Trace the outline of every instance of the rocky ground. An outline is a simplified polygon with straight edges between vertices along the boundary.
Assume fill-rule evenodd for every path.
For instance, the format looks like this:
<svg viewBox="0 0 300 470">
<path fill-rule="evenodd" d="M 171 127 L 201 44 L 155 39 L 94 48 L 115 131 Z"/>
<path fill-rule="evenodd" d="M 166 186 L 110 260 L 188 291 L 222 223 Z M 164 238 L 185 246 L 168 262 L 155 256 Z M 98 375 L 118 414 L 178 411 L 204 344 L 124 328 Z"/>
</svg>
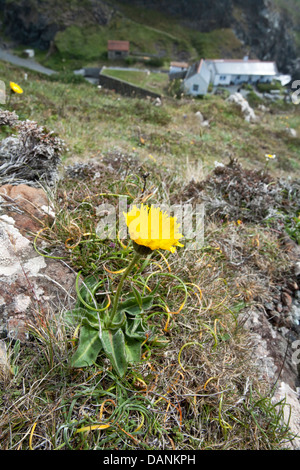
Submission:
<svg viewBox="0 0 300 470">
<path fill-rule="evenodd" d="M 241 221 L 241 231 L 229 224 L 222 236 L 214 240 L 231 270 L 236 272 L 236 282 L 245 287 L 245 291 L 251 299 L 250 279 L 254 278 L 256 297 L 239 315 L 239 324 L 248 331 L 255 346 L 254 362 L 258 364 L 262 379 L 270 383 L 270 390 L 275 390 L 274 400 L 286 400 L 286 415 L 291 431 L 298 436 L 291 443 L 292 448 L 300 449 L 300 405 L 299 401 L 300 379 L 299 373 L 300 325 L 300 257 L 299 246 L 286 234 L 278 238 L 276 234 L 284 234 L 281 217 L 274 217 L 278 209 L 295 212 L 300 182 L 280 180 L 275 183 L 268 172 L 244 170 L 238 162 L 231 160 L 228 165 L 216 164 L 215 170 L 205 179 L 198 183 L 192 180 L 172 193 L 172 203 L 188 201 L 192 203 L 204 202 L 208 216 L 214 215 L 219 221 L 232 220 Z M 56 218 L 55 210 L 51 202 L 51 189 L 59 177 L 56 173 L 62 142 L 32 122 L 20 122 L 14 113 L 2 112 L 0 119 L 3 125 L 17 126 L 18 136 L 5 138 L 0 145 L 0 169 L 4 170 L 0 192 L 0 333 L 3 341 L 8 339 L 26 341 L 28 334 L 28 326 L 54 306 L 69 309 L 75 301 L 74 285 L 77 273 L 59 257 L 47 257 L 47 243 L 42 244 L 43 254 L 39 252 L 34 242 L 37 233 L 43 233 Z M 120 176 L 120 168 L 126 159 L 112 155 L 99 165 L 89 162 L 68 167 L 64 174 L 70 179 L 75 178 L 85 184 L 92 181 L 95 185 L 95 175 L 107 174 Z M 265 229 L 257 232 L 250 248 L 244 243 L 252 224 L 259 224 L 273 215 L 274 219 L 271 228 L 272 236 L 262 248 L 271 250 L 267 255 L 259 251 L 261 239 Z M 272 259 L 272 244 L 277 245 L 280 238 L 281 260 Z M 50 181 L 49 192 L 41 188 L 41 181 Z M 127 161 L 127 168 L 137 163 Z"/>
</svg>

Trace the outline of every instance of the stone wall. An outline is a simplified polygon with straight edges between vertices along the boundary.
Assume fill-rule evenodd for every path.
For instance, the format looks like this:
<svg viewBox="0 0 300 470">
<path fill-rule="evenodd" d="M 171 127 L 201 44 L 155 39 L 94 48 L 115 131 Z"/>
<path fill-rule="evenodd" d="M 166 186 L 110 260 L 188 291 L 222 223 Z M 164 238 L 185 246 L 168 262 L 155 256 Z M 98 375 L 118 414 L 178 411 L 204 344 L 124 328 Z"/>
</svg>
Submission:
<svg viewBox="0 0 300 470">
<path fill-rule="evenodd" d="M 107 76 L 100 73 L 99 78 L 99 84 L 105 88 L 116 91 L 118 93 L 124 96 L 136 97 L 143 98 L 149 97 L 154 98 L 161 98 L 161 95 L 158 94 L 145 89 L 134 85 L 122 80 Z"/>
</svg>

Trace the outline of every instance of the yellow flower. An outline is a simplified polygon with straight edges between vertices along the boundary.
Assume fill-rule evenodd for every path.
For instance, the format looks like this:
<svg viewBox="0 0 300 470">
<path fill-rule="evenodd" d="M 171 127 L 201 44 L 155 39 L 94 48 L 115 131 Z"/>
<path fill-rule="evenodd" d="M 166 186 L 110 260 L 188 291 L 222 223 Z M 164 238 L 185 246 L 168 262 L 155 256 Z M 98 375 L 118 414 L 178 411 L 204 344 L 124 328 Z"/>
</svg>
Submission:
<svg viewBox="0 0 300 470">
<path fill-rule="evenodd" d="M 22 88 L 20 86 L 13 82 L 10 82 L 10 87 L 13 92 L 20 94 L 24 93 L 23 92 Z"/>
<path fill-rule="evenodd" d="M 166 212 L 163 212 L 160 208 L 156 208 L 152 206 L 149 207 L 143 204 L 138 208 L 137 206 L 133 206 L 129 212 L 124 214 L 131 239 L 138 245 L 149 248 L 151 250 L 160 249 L 167 250 L 173 253 L 176 251 L 176 246 L 183 247 L 183 245 L 178 240 L 184 236 L 179 233 L 179 225 L 176 221 L 177 217 L 169 217 Z"/>
<path fill-rule="evenodd" d="M 274 154 L 265 154 L 266 159 L 275 159 L 276 157 L 276 155 Z"/>
</svg>

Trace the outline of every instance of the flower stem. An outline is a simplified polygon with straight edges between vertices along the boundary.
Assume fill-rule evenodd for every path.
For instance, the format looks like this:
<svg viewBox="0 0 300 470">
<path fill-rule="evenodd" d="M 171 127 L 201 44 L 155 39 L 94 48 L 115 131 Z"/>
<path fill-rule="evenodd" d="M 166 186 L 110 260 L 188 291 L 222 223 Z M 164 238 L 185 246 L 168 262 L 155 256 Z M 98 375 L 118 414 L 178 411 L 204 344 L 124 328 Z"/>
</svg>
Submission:
<svg viewBox="0 0 300 470">
<path fill-rule="evenodd" d="M 111 326 L 117 311 L 119 300 L 124 282 L 129 273 L 136 263 L 140 257 L 141 256 L 140 254 L 135 252 L 135 254 L 132 260 L 122 275 L 118 285 L 114 299 L 113 306 L 110 316 L 107 323 L 107 329 Z"/>
</svg>

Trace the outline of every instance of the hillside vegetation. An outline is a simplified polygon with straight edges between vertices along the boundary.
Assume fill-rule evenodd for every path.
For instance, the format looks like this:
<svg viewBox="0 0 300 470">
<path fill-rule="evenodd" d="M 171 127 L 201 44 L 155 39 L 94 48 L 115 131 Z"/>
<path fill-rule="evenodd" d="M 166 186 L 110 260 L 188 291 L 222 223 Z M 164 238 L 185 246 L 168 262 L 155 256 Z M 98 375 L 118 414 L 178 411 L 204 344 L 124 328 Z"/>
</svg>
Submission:
<svg viewBox="0 0 300 470">
<path fill-rule="evenodd" d="M 150 54 L 161 57 L 167 66 L 170 60 L 189 60 L 193 61 L 203 57 L 243 57 L 247 51 L 247 47 L 238 40 L 231 28 L 217 28 L 209 32 L 201 32 L 182 25 L 178 18 L 174 18 L 164 13 L 113 1 L 108 3 L 105 8 L 100 5 L 100 12 L 95 13 L 88 0 L 84 4 L 72 0 L 62 4 L 58 2 L 44 2 L 35 6 L 32 2 L 32 9 L 27 21 L 33 21 L 39 23 L 39 18 L 47 17 L 49 24 L 56 24 L 57 31 L 53 38 L 50 49 L 36 47 L 36 56 L 43 65 L 58 70 L 66 70 L 80 68 L 84 66 L 97 66 L 107 63 L 107 39 L 130 40 L 130 51 L 133 55 L 137 54 L 144 55 Z M 22 9 L 22 3 L 14 0 L 10 3 L 16 8 Z M 23 50 L 23 45 L 15 44 L 15 51 Z M 25 41 L 28 27 L 26 22 L 23 40 Z M 2 24 L 2 33 L 6 30 Z M 32 40 L 29 33 L 28 41 Z"/>
<path fill-rule="evenodd" d="M 61 179 L 51 195 L 57 216 L 46 235 L 35 239 L 40 254 L 46 241 L 49 248 L 45 256 L 63 256 L 66 263 L 99 288 L 116 290 L 121 273 L 132 259 L 132 246 L 128 240 L 100 240 L 95 232 L 100 217 L 95 208 L 105 202 L 117 207 L 120 195 L 128 197 L 128 204 L 142 199 L 149 204 L 199 203 L 205 194 L 208 210 L 205 222 L 204 245 L 195 251 L 180 247 L 175 254 L 160 250 L 138 262 L 124 285 L 124 296 L 134 292 L 137 296 L 156 295 L 146 314 L 153 335 L 143 345 L 141 362 L 130 365 L 121 379 L 102 352 L 90 367 L 71 368 L 70 360 L 78 346 L 78 324 L 70 323 L 61 304 L 33 329 L 28 343 L 9 343 L 10 375 L 0 376 L 0 448 L 5 449 L 133 450 L 262 449 L 270 450 L 284 447 L 292 436 L 283 420 L 284 401 L 272 402 L 273 390 L 253 360 L 253 346 L 243 320 L 252 309 L 259 308 L 272 294 L 271 288 L 291 275 L 293 260 L 283 241 L 288 232 L 294 242 L 298 242 L 300 208 L 298 187 L 294 183 L 300 172 L 299 138 L 291 136 L 285 129 L 292 127 L 300 134 L 299 106 L 286 103 L 268 104 L 268 110 L 255 109 L 259 120 L 251 124 L 245 121 L 238 108 L 221 96 L 208 95 L 201 100 L 174 99 L 165 92 L 162 105 L 156 106 L 148 100 L 125 98 L 84 82 L 66 83 L 29 72 L 26 81 L 22 70 L 0 63 L 0 76 L 9 90 L 9 80 L 21 85 L 25 93 L 12 96 L 9 106 L 23 120 L 33 120 L 58 134 L 66 142 Z M 2 126 L 0 137 L 4 138 L 14 132 L 9 126 Z M 210 125 L 201 127 L 197 114 L 199 110 Z M 276 154 L 276 159 L 267 162 L 265 154 Z M 217 171 L 215 161 L 226 165 Z M 271 194 L 264 197 L 264 188 L 270 188 Z"/>
</svg>

